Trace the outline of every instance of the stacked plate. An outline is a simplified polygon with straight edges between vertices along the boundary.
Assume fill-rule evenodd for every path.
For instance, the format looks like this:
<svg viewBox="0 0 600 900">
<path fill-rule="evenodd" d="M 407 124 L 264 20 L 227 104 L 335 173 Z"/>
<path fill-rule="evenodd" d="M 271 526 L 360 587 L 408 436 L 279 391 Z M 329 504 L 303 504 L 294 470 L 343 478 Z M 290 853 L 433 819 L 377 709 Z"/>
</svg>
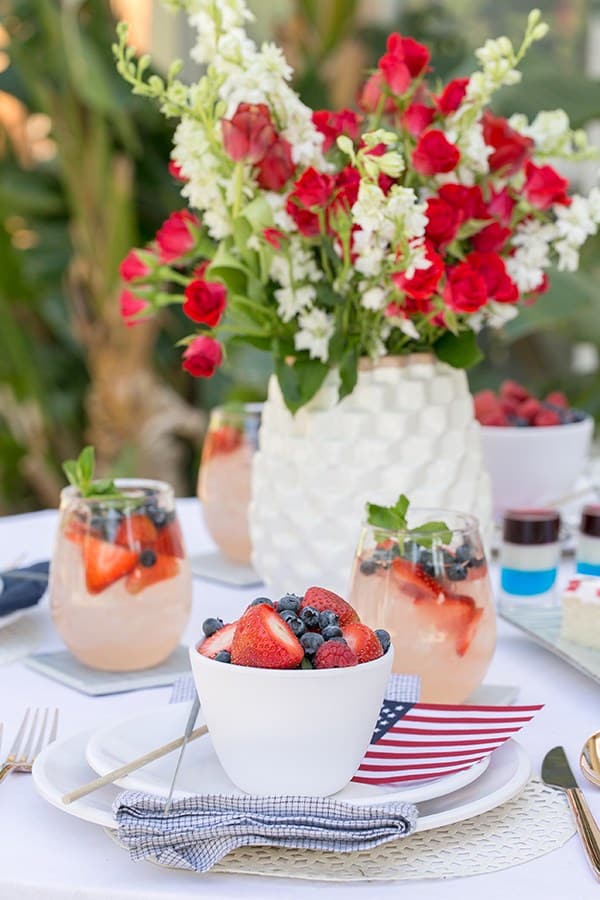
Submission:
<svg viewBox="0 0 600 900">
<path fill-rule="evenodd" d="M 116 828 L 112 813 L 113 801 L 122 789 L 144 791 L 167 797 L 175 763 L 174 753 L 153 762 L 113 785 L 107 786 L 69 805 L 62 804 L 62 796 L 98 776 L 103 775 L 183 734 L 191 704 L 179 703 L 129 718 L 98 731 L 87 731 L 51 745 L 36 759 L 32 777 L 39 793 L 49 802 L 69 814 L 107 828 Z M 424 831 L 451 824 L 482 814 L 515 797 L 527 783 L 531 773 L 530 761 L 516 740 L 509 740 L 487 758 L 460 772 L 424 781 L 404 782 L 400 785 L 370 785 L 351 783 L 335 796 L 338 800 L 361 805 L 375 805 L 401 800 L 415 803 L 419 810 L 418 831 Z M 242 794 L 228 778 L 219 763 L 208 734 L 188 746 L 178 778 L 175 797 L 180 798 L 197 793 Z M 196 725 L 203 724 L 200 714 Z"/>
</svg>

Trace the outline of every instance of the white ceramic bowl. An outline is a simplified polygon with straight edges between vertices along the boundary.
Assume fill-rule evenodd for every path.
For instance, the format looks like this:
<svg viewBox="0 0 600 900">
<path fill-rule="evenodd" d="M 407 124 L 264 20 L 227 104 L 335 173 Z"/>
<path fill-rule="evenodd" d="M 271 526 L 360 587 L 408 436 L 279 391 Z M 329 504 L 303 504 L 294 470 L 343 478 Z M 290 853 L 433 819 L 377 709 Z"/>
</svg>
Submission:
<svg viewBox="0 0 600 900">
<path fill-rule="evenodd" d="M 534 427 L 501 427 L 481 426 L 482 440 L 485 464 L 492 481 L 493 500 L 495 511 L 500 513 L 510 508 L 531 508 L 543 506 L 559 501 L 571 492 L 578 477 L 583 473 L 589 452 L 593 429 L 593 419 L 588 417 L 580 422 L 558 426 Z"/>
<path fill-rule="evenodd" d="M 341 790 L 353 777 L 369 744 L 378 716 L 393 661 L 393 648 L 378 659 L 352 667 L 316 670 L 281 670 L 246 667 L 216 662 L 201 656 L 194 645 L 190 650 L 191 667 L 202 708 L 216 754 L 230 779 L 242 790 L 255 795 L 301 795 L 326 796 Z"/>
</svg>

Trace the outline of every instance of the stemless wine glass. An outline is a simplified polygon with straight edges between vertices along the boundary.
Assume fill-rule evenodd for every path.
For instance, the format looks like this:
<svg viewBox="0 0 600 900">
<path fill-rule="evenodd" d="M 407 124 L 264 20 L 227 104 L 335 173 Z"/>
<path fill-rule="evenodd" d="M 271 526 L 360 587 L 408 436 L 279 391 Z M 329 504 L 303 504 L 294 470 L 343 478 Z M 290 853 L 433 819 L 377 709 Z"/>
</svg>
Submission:
<svg viewBox="0 0 600 900">
<path fill-rule="evenodd" d="M 349 600 L 365 623 L 373 628 L 384 628 L 390 633 L 395 650 L 394 671 L 420 675 L 422 683 L 422 702 L 462 703 L 482 681 L 494 652 L 496 627 L 494 609 L 487 565 L 476 518 L 446 509 L 410 509 L 408 527 L 403 531 L 391 531 L 364 524 L 357 549 L 351 580 Z M 436 523 L 433 527 L 422 527 L 427 523 Z"/>
<path fill-rule="evenodd" d="M 162 481 L 119 479 L 115 482 L 118 493 L 113 499 L 84 499 L 74 487 L 66 487 L 61 494 L 60 519 L 50 571 L 50 601 L 53 621 L 64 642 L 78 660 L 93 668 L 111 671 L 131 671 L 155 666 L 167 658 L 177 645 L 189 617 L 192 593 L 191 574 L 176 513 L 172 488 Z"/>
<path fill-rule="evenodd" d="M 249 564 L 251 559 L 251 547 L 248 522 L 248 509 L 251 493 L 251 480 L 252 458 L 258 446 L 258 436 L 263 404 L 256 403 L 216 407 L 211 413 L 208 429 L 204 444 L 198 480 L 198 496 L 202 504 L 204 517 L 209 533 L 223 554 L 236 563 Z"/>
</svg>

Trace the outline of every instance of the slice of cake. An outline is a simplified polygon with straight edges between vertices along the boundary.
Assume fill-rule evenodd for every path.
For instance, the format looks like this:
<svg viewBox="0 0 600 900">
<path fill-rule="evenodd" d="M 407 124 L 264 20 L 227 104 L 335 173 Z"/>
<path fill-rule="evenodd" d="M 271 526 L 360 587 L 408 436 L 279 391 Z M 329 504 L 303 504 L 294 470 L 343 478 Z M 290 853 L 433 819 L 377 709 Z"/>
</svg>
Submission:
<svg viewBox="0 0 600 900">
<path fill-rule="evenodd" d="M 582 576 L 572 579 L 568 584 L 562 597 L 563 616 L 561 630 L 561 637 L 585 646 L 600 650 L 600 576 Z"/>
</svg>

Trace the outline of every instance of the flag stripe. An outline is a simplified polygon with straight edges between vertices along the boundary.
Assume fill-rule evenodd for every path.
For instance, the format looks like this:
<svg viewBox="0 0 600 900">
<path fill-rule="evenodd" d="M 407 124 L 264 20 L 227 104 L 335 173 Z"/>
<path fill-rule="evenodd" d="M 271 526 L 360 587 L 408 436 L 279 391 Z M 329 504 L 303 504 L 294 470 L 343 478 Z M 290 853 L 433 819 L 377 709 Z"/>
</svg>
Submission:
<svg viewBox="0 0 600 900">
<path fill-rule="evenodd" d="M 375 785 L 382 784 L 391 784 L 403 782 L 411 782 L 425 779 L 418 779 L 411 775 L 399 775 L 371 778 L 360 775 L 354 777 L 353 781 L 360 783 Z M 470 765 L 443 772 L 444 775 L 454 774 L 469 768 Z M 432 776 L 428 775 L 426 780 L 431 780 Z M 359 772 L 363 771 L 361 766 Z"/>
</svg>

